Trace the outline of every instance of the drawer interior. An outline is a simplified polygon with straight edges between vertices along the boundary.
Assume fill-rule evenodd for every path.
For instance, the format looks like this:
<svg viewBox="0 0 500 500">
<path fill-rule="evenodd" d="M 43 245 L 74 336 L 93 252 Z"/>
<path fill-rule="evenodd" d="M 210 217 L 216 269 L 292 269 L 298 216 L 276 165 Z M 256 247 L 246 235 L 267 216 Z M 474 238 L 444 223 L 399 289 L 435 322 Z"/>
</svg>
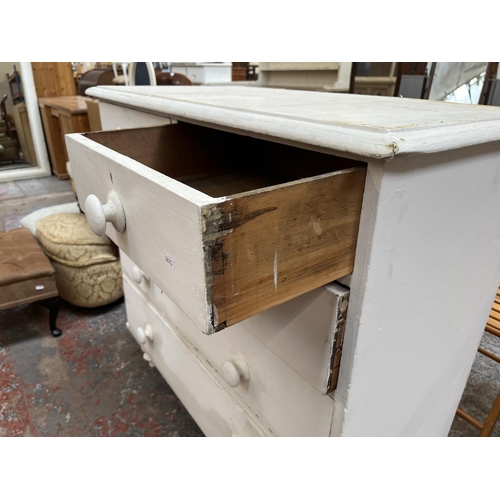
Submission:
<svg viewBox="0 0 500 500">
<path fill-rule="evenodd" d="M 175 124 L 148 128 L 120 130 L 85 134 L 87 138 L 124 155 L 212 197 L 230 196 L 297 180 L 358 166 L 365 166 L 362 162 L 246 136 L 182 122 Z"/>
</svg>

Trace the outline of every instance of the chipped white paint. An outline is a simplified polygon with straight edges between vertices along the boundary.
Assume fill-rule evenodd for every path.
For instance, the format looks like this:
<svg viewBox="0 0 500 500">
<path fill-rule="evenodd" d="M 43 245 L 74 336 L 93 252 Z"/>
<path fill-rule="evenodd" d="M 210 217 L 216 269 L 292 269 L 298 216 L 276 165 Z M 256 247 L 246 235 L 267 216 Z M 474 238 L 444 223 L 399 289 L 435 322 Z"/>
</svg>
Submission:
<svg viewBox="0 0 500 500">
<path fill-rule="evenodd" d="M 219 317 L 218 310 L 215 304 L 212 304 L 213 314 L 213 318 L 214 328 L 216 328 L 218 326 L 219 322 Z"/>
<path fill-rule="evenodd" d="M 156 310 L 149 305 L 134 288 L 130 281 L 124 278 L 125 302 L 130 329 L 133 334 L 147 322 L 155 332 L 155 342 L 144 345 L 145 353 L 156 367 L 168 381 L 170 385 L 206 436 L 230 436 L 234 434 L 245 436 L 255 436 L 270 435 L 269 431 L 258 422 L 229 392 L 224 389 L 222 380 L 199 355 L 195 349 L 190 349 L 188 344 L 182 341 L 163 320 Z"/>
<path fill-rule="evenodd" d="M 241 323 L 243 327 L 292 368 L 311 385 L 322 394 L 326 394 L 329 389 L 329 380 L 331 372 L 331 363 L 339 320 L 342 312 L 341 308 L 346 306 L 349 290 L 335 282 L 319 288 L 259 314 Z"/>
<path fill-rule="evenodd" d="M 147 283 L 143 281 L 137 286 L 150 303 L 162 313 L 175 328 L 181 328 L 184 334 L 204 352 L 203 348 L 207 343 L 216 349 L 223 350 L 229 341 L 235 352 L 251 349 L 254 341 L 250 340 L 250 347 L 247 340 L 251 335 L 262 344 L 261 349 L 271 351 L 309 384 L 322 394 L 327 394 L 331 362 L 338 322 L 338 317 L 342 314 L 341 307 L 346 304 L 349 293 L 348 289 L 336 283 L 324 286 L 263 312 L 236 325 L 209 337 L 206 342 L 197 330 L 191 326 L 186 326 L 185 316 L 161 290 L 153 283 Z M 134 262 L 120 250 L 120 257 L 123 273 L 133 279 Z"/>
<path fill-rule="evenodd" d="M 124 274 L 124 288 L 128 319 L 132 330 L 148 322 L 155 330 L 155 345 L 145 347 L 158 368 L 184 403 L 183 396 L 177 393 L 176 385 L 181 377 L 185 393 L 192 393 L 203 404 L 212 407 L 207 413 L 192 415 L 204 431 L 206 425 L 227 425 L 226 418 L 222 413 L 214 414 L 214 407 L 208 396 L 199 395 L 199 386 L 205 383 L 205 377 L 195 371 L 190 372 L 182 357 L 173 359 L 174 353 L 166 352 L 169 346 L 163 344 L 162 327 L 157 318 L 187 347 L 208 367 L 212 377 L 219 379 L 230 395 L 268 434 L 280 436 L 328 436 L 334 403 L 331 398 L 322 395 L 279 358 L 239 324 L 210 336 L 201 335 L 195 326 L 166 295 L 162 294 L 162 309 L 157 309 L 157 305 L 139 291 L 128 277 Z M 248 371 L 245 376 L 250 380 L 233 387 L 223 380 L 222 367 L 227 360 L 234 360 L 244 359 Z"/>
<path fill-rule="evenodd" d="M 493 106 L 477 106 L 377 96 L 370 96 L 233 86 L 171 87 L 131 87 L 104 86 L 88 89 L 86 94 L 108 101 L 189 122 L 244 131 L 248 134 L 255 134 L 274 140 L 284 140 L 368 157 L 389 159 L 401 154 L 438 152 L 500 140 L 500 109 Z"/>
<path fill-rule="evenodd" d="M 334 397 L 337 407 L 334 429 L 346 436 L 447 436 L 476 352 L 500 278 L 500 143 L 420 157 L 410 157 L 369 164 L 360 229 L 360 236 L 351 283 L 351 293 L 339 384 Z"/>
</svg>

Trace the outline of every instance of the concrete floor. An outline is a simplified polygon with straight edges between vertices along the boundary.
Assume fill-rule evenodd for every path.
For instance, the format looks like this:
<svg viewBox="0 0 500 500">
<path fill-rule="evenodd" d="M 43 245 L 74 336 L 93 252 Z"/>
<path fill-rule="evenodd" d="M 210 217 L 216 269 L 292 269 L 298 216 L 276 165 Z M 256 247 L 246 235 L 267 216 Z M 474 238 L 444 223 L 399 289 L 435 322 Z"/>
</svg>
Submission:
<svg viewBox="0 0 500 500">
<path fill-rule="evenodd" d="M 47 312 L 35 303 L 0 312 L 0 436 L 203 436 L 201 431 L 157 370 L 150 368 L 142 358 L 142 351 L 125 327 L 125 308 L 122 300 L 109 306 L 93 309 L 78 308 L 62 302 L 58 323 L 64 335 L 56 339 L 49 333 Z M 74 201 L 75 197 L 69 181 L 60 181 L 55 177 L 0 184 L 0 231 L 20 227 L 21 218 L 39 208 Z M 500 388 L 500 370 L 498 364 L 478 353 L 459 407 L 480 421 L 484 420 Z M 477 429 L 455 417 L 449 436 L 477 436 Z M 500 339 L 485 333 L 482 346 L 500 356 Z M 500 422 L 493 431 L 493 436 L 500 436 Z"/>
<path fill-rule="evenodd" d="M 71 189 L 71 184 L 69 180 L 65 181 L 60 181 L 54 176 L 44 178 L 12 182 L 0 183 L 0 230 L 6 231 L 21 226 L 20 221 L 24 216 L 40 208 L 76 201 L 75 195 Z"/>
<path fill-rule="evenodd" d="M 63 330 L 62 337 L 54 338 L 49 331 L 47 311 L 35 304 L 0 312 L 0 436 L 203 436 L 201 431 L 157 370 L 149 367 L 142 357 L 142 351 L 125 326 L 125 308 L 122 300 L 112 305 L 88 310 L 62 303 L 57 326 Z"/>
<path fill-rule="evenodd" d="M 149 367 L 142 357 L 142 351 L 127 329 L 124 303 L 122 299 L 115 304 L 95 309 L 78 308 L 62 301 L 57 325 L 64 331 L 62 337 L 54 338 L 48 329 L 48 312 L 35 303 L 0 312 L 0 436 L 203 436 L 202 432 L 157 370 Z M 22 226 L 19 221 L 26 215 L 40 208 L 77 200 L 68 181 L 61 181 L 54 177 L 0 184 L 0 231 Z"/>
</svg>

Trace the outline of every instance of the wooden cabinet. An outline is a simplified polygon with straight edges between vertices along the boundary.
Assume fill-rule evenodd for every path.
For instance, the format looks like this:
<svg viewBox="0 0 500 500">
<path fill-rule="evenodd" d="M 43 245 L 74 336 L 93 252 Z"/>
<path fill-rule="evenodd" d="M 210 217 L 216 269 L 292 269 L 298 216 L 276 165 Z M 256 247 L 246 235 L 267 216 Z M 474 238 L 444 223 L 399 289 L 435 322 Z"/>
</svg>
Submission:
<svg viewBox="0 0 500 500">
<path fill-rule="evenodd" d="M 68 161 L 68 155 L 64 138 L 65 134 L 90 131 L 90 127 L 88 119 L 86 101 L 90 99 L 79 96 L 65 96 L 63 97 L 55 97 L 39 98 L 39 106 L 41 115 L 52 168 L 53 172 L 57 175 L 59 179 L 67 179 L 69 176 L 67 172 L 66 165 Z"/>
<path fill-rule="evenodd" d="M 75 81 L 71 62 L 31 62 L 35 84 L 36 94 L 39 98 L 69 96 L 74 96 L 77 94 Z"/>
<path fill-rule="evenodd" d="M 130 328 L 146 354 L 164 376 L 208 435 L 447 436 L 477 349 L 500 278 L 500 109 L 396 98 L 294 91 L 256 87 L 91 88 L 90 89 L 88 93 L 100 100 L 103 132 L 66 137 L 78 195 L 94 230 L 108 234 L 124 252 L 125 290 Z M 339 284 L 324 284 L 337 279 L 349 285 L 346 297 Z M 326 373 L 339 378 L 334 392 Z"/>
</svg>

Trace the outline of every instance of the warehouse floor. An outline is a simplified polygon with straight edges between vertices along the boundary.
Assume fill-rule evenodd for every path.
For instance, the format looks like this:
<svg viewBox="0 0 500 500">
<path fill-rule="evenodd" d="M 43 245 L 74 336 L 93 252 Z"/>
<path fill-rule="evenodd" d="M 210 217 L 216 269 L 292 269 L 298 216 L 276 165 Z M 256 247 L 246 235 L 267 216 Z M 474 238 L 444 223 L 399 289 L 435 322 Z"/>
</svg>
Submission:
<svg viewBox="0 0 500 500">
<path fill-rule="evenodd" d="M 0 436 L 202 436 L 202 433 L 158 371 L 149 367 L 142 357 L 142 351 L 125 326 L 125 308 L 122 300 L 114 304 L 97 309 L 81 309 L 63 302 L 57 325 L 64 331 L 60 338 L 53 338 L 48 328 L 47 311 L 36 304 L 32 304 L 0 312 Z M 68 181 L 59 181 L 56 177 L 0 184 L 0 231 L 20 227 L 21 218 L 39 208 L 76 200 Z M 500 389 L 500 372 L 498 364 L 478 353 L 459 407 L 482 422 Z M 476 436 L 479 432 L 467 423 L 455 417 L 449 436 Z M 500 339 L 485 333 L 482 345 L 500 355 Z M 500 422 L 491 435 L 500 436 Z"/>
<path fill-rule="evenodd" d="M 142 357 L 142 351 L 125 326 L 125 308 L 122 300 L 113 305 L 87 310 L 63 303 L 58 320 L 58 327 L 64 331 L 62 337 L 54 338 L 48 328 L 48 312 L 36 303 L 0 312 L 0 435 L 17 436 L 202 436 L 201 431 L 157 370 L 149 367 Z"/>
</svg>

